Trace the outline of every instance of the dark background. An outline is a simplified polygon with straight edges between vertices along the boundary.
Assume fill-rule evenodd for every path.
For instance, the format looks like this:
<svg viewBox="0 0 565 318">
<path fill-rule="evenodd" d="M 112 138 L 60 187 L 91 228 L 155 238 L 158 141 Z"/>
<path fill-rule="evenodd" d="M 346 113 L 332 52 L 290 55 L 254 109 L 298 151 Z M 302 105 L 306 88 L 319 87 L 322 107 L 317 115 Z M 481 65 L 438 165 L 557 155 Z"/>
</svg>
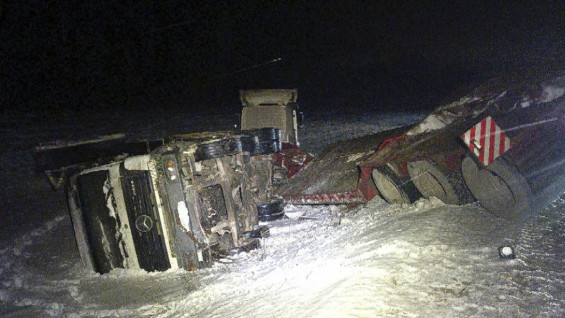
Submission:
<svg viewBox="0 0 565 318">
<path fill-rule="evenodd" d="M 196 113 L 239 113 L 238 90 L 248 88 L 298 88 L 301 105 L 305 111 L 378 110 L 418 110 L 437 106 L 446 95 L 463 85 L 502 73 L 517 67 L 559 61 L 565 52 L 565 1 L 472 1 L 461 3 L 454 1 L 424 3 L 399 1 L 155 1 L 144 0 L 50 1 L 8 1 L 0 2 L 0 86 L 3 118 L 24 115 L 72 117 L 83 113 L 159 109 L 191 109 Z"/>
</svg>

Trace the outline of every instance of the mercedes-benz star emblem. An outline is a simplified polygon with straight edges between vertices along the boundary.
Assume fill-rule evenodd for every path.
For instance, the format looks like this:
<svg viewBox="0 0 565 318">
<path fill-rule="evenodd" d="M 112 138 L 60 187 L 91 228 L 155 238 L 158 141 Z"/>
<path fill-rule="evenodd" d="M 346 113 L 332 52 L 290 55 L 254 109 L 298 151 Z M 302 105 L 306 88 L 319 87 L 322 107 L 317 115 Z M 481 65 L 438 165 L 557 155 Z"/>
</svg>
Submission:
<svg viewBox="0 0 565 318">
<path fill-rule="evenodd" d="M 150 216 L 146 215 L 141 215 L 136 218 L 135 225 L 137 230 L 141 232 L 148 232 L 152 229 L 153 225 L 153 221 Z"/>
</svg>

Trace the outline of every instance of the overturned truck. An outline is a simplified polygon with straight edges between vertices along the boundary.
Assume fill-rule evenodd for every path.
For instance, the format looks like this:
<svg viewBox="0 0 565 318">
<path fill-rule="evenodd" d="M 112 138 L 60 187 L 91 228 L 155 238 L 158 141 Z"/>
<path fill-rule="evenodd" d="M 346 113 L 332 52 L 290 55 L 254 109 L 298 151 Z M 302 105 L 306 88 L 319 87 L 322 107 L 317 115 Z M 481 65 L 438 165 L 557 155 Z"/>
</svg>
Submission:
<svg viewBox="0 0 565 318">
<path fill-rule="evenodd" d="M 279 182 L 295 169 L 297 159 L 289 165 L 282 165 L 283 150 L 290 149 L 301 156 L 300 165 L 304 156 L 297 147 L 296 90 L 242 91 L 242 100 L 261 100 L 260 104 L 244 103 L 243 123 L 246 129 L 239 132 L 206 132 L 173 135 L 166 140 L 131 140 L 120 134 L 102 137 L 81 142 L 58 142 L 37 147 L 34 154 L 37 170 L 46 172 L 54 188 L 65 187 L 79 252 L 84 264 L 89 268 L 100 273 L 106 273 L 116 268 L 128 268 L 160 272 L 174 267 L 193 270 L 210 266 L 214 261 L 233 253 L 250 250 L 258 247 L 262 238 L 269 235 L 268 226 L 259 225 L 259 221 L 272 221 L 283 217 L 284 201 L 273 194 L 273 181 Z M 254 116 L 259 110 L 261 116 Z"/>
<path fill-rule="evenodd" d="M 213 260 L 234 252 L 258 247 L 259 238 L 268 235 L 268 229 L 258 226 L 257 205 L 270 198 L 270 193 L 260 193 L 270 188 L 271 167 L 262 163 L 269 161 L 244 151 L 236 145 L 241 142 L 241 137 L 230 135 L 200 143 L 184 140 L 176 140 L 158 148 L 149 154 L 133 156 L 82 171 L 71 178 L 68 190 L 69 205 L 81 257 L 84 263 L 93 270 L 104 273 L 116 268 L 138 268 L 150 271 L 160 271 L 179 267 L 190 270 L 211 266 Z M 254 182 L 253 174 L 262 176 L 260 185 Z M 222 154 L 212 151 L 210 147 L 222 147 Z M 225 150 L 227 144 L 231 149 Z"/>
</svg>

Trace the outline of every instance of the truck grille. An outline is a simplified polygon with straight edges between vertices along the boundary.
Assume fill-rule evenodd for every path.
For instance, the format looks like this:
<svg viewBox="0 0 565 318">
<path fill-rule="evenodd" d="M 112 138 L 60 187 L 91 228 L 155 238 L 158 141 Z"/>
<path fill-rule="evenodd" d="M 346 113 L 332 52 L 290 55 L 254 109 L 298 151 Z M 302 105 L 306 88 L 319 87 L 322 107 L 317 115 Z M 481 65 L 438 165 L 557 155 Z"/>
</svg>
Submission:
<svg viewBox="0 0 565 318">
<path fill-rule="evenodd" d="M 130 226 L 140 268 L 149 271 L 163 271 L 171 267 L 166 252 L 166 250 L 161 225 L 156 216 L 152 198 L 152 189 L 148 171 L 132 171 L 122 168 L 121 171 L 122 178 L 121 182 Z"/>
</svg>

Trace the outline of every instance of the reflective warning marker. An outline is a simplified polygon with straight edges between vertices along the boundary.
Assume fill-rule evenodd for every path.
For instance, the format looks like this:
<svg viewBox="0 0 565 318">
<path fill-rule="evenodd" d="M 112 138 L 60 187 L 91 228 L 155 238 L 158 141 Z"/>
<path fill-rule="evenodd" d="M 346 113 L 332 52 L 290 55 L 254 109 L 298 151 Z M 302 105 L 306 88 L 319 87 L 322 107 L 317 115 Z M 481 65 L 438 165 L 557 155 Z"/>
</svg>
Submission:
<svg viewBox="0 0 565 318">
<path fill-rule="evenodd" d="M 511 143 L 508 137 L 498 125 L 497 125 L 492 117 L 488 116 L 482 120 L 461 136 L 466 145 L 468 146 L 479 159 L 482 164 L 486 166 L 492 163 L 497 158 L 503 154 L 511 148 Z"/>
</svg>

